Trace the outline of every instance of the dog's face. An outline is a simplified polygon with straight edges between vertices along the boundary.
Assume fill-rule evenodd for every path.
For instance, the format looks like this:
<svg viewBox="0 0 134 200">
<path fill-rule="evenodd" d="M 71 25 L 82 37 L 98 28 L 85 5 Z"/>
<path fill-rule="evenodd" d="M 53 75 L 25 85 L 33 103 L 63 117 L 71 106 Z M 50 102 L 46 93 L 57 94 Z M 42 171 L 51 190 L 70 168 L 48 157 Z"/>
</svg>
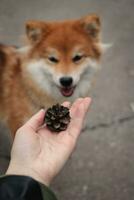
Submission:
<svg viewBox="0 0 134 200">
<path fill-rule="evenodd" d="M 101 45 L 99 37 L 100 27 L 100 22 L 99 18 L 95 15 L 91 15 L 84 18 L 77 20 L 73 20 L 61 22 L 49 22 L 29 21 L 26 25 L 27 35 L 30 42 L 30 46 L 29 55 L 27 59 L 27 70 L 31 75 L 32 79 L 37 83 L 39 87 L 56 98 L 59 99 L 69 97 L 73 99 L 81 96 L 85 96 L 90 87 L 90 83 L 92 79 L 94 73 L 97 69 L 98 64 L 101 54 Z"/>
</svg>

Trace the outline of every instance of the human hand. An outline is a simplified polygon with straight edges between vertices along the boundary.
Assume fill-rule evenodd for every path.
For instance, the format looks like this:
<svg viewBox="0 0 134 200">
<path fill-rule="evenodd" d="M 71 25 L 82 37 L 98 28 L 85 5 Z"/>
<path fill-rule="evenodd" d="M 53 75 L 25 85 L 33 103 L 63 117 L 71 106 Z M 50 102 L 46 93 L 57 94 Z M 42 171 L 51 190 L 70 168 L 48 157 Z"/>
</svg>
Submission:
<svg viewBox="0 0 134 200">
<path fill-rule="evenodd" d="M 80 98 L 76 100 L 73 104 L 70 109 L 71 121 L 66 130 L 59 133 L 53 133 L 46 128 L 48 127 L 41 127 L 44 118 L 45 112 L 43 109 L 36 114 L 17 131 L 13 145 L 11 153 L 11 159 L 8 170 L 7 170 L 6 174 L 13 174 L 30 176 L 36 180 L 48 186 L 56 175 L 57 175 L 64 165 L 73 151 L 76 145 L 77 139 L 81 132 L 83 123 L 90 104 L 92 99 L 88 98 Z M 64 102 L 63 105 L 68 106 L 69 102 Z"/>
</svg>

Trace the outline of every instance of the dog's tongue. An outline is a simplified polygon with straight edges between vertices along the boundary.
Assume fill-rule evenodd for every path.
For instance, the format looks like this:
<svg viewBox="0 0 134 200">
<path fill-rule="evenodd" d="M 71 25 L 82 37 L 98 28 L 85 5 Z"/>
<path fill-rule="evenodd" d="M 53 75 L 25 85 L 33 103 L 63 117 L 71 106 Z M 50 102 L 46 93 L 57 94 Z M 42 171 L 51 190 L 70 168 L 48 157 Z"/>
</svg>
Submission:
<svg viewBox="0 0 134 200">
<path fill-rule="evenodd" d="M 61 88 L 60 90 L 63 96 L 68 97 L 72 95 L 74 91 L 74 90 L 73 86 L 72 88 Z"/>
</svg>

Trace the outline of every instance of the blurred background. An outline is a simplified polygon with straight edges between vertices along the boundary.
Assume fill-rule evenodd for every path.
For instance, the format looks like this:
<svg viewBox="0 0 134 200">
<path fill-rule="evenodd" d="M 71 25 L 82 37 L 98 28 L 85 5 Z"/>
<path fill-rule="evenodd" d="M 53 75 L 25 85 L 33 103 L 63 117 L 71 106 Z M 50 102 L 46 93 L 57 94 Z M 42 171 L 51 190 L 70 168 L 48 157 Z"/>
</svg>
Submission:
<svg viewBox="0 0 134 200">
<path fill-rule="evenodd" d="M 77 200 L 125 200 L 134 198 L 134 158 L 133 154 L 134 150 L 134 46 L 133 42 L 134 20 L 134 0 L 46 0 L 0 0 L 0 42 L 8 44 L 21 45 L 21 38 L 25 33 L 25 21 L 30 19 L 53 20 L 59 20 L 77 18 L 84 16 L 90 13 L 96 13 L 101 17 L 102 25 L 102 42 L 114 44 L 103 56 L 101 63 L 102 68 L 97 75 L 95 84 L 92 88 L 89 95 L 93 98 L 93 103 L 87 118 L 88 124 L 80 138 L 76 150 L 62 172 L 55 180 L 52 187 L 60 200 L 66 199 Z M 4 124 L 0 124 L 0 174 L 3 174 L 8 165 L 11 145 L 11 139 L 8 130 Z"/>
</svg>

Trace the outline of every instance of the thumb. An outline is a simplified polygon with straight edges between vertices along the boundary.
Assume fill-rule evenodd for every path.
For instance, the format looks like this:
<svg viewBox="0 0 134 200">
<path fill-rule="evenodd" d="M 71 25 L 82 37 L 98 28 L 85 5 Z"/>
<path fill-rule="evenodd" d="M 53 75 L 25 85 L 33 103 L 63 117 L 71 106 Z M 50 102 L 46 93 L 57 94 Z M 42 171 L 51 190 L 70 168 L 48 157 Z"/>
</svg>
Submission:
<svg viewBox="0 0 134 200">
<path fill-rule="evenodd" d="M 45 113 L 45 111 L 46 110 L 42 109 L 34 115 L 26 122 L 25 126 L 28 127 L 32 128 L 34 131 L 37 131 L 40 126 L 42 125 Z"/>
</svg>

